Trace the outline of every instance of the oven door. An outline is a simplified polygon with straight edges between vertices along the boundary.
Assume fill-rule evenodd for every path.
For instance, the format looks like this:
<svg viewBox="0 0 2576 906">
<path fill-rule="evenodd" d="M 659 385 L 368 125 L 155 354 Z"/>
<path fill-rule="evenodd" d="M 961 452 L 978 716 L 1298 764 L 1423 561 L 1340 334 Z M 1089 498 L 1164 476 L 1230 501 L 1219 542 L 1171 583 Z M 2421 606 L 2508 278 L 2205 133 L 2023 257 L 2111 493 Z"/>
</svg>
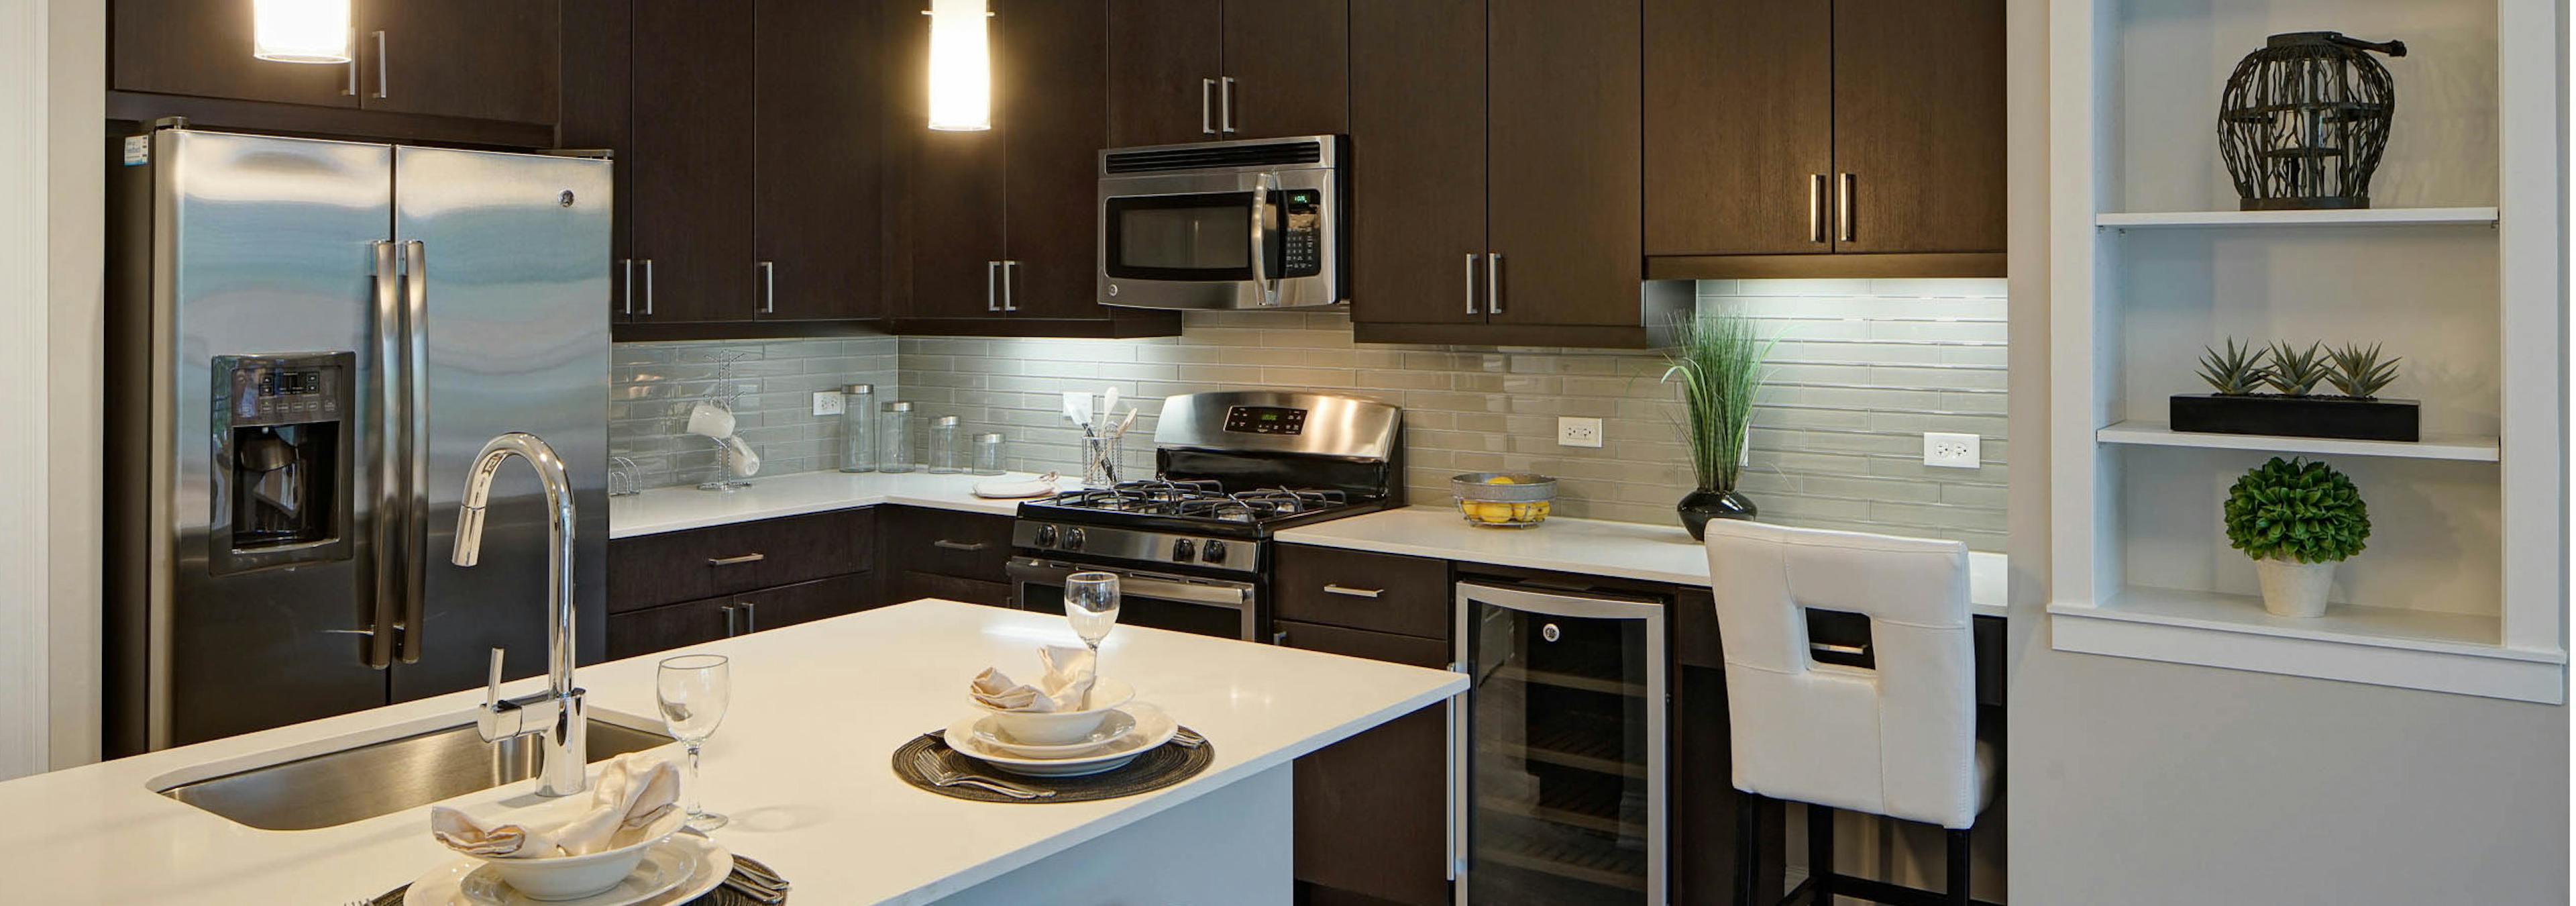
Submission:
<svg viewBox="0 0 2576 906">
<path fill-rule="evenodd" d="M 1097 571 L 1119 576 L 1121 605 L 1118 623 L 1250 641 L 1259 639 L 1255 584 L 1102 567 L 1022 556 L 1013 558 L 1008 565 L 1015 608 L 1060 615 L 1064 610 L 1063 594 L 1065 579 L 1076 572 Z"/>
<path fill-rule="evenodd" d="M 1250 309 L 1331 305 L 1343 300 L 1338 286 L 1338 201 L 1333 197 L 1331 170 L 1294 169 L 1271 172 L 1106 177 L 1101 181 L 1098 257 L 1099 300 L 1106 305 L 1158 309 Z"/>
</svg>

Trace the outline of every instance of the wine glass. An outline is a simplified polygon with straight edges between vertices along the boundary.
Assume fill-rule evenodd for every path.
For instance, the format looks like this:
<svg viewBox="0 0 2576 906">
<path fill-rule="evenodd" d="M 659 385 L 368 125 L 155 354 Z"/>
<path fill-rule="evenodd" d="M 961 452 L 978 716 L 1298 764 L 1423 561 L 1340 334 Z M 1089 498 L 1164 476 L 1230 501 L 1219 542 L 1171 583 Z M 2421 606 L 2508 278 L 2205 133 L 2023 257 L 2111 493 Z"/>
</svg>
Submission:
<svg viewBox="0 0 2576 906">
<path fill-rule="evenodd" d="M 1074 573 L 1067 578 L 1064 594 L 1066 615 L 1076 633 L 1088 647 L 1093 658 L 1094 688 L 1099 676 L 1099 646 L 1116 624 L 1120 606 L 1120 589 L 1118 576 L 1107 572 L 1091 571 Z M 1090 690 L 1086 688 L 1081 706 L 1087 711 L 1090 706 Z"/>
<path fill-rule="evenodd" d="M 658 665 L 656 684 L 659 707 L 668 732 L 686 747 L 688 774 L 684 785 L 687 813 L 686 827 L 702 832 L 722 827 L 730 820 L 724 815 L 704 811 L 699 800 L 698 786 L 701 746 L 723 721 L 730 699 L 729 659 L 722 655 L 692 654 L 663 659 Z"/>
</svg>

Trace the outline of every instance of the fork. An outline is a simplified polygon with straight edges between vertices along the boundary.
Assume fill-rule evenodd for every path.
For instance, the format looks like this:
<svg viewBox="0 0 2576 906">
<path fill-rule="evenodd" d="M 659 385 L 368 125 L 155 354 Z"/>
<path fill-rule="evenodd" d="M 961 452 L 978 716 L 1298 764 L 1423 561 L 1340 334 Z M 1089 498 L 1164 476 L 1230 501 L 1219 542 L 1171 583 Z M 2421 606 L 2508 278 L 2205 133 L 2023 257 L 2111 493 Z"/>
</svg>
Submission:
<svg viewBox="0 0 2576 906">
<path fill-rule="evenodd" d="M 916 766 L 935 786 L 946 787 L 970 785 L 1021 800 L 1054 797 L 1055 791 L 1035 789 L 980 775 L 957 771 L 949 767 L 933 752 L 926 750 L 916 754 Z"/>
<path fill-rule="evenodd" d="M 1175 744 L 1188 749 L 1196 749 L 1206 744 L 1207 740 L 1204 736 L 1195 731 L 1185 727 L 1181 727 L 1176 730 L 1172 740 Z"/>
</svg>

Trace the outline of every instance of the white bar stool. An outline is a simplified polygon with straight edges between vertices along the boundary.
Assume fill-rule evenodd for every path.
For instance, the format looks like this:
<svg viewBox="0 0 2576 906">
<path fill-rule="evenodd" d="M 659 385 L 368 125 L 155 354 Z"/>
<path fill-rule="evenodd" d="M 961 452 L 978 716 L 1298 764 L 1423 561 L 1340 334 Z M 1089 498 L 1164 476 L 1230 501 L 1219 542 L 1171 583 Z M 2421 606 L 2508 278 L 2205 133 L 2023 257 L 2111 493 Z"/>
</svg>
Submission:
<svg viewBox="0 0 2576 906">
<path fill-rule="evenodd" d="M 1991 748 L 1976 739 L 1975 671 L 1966 545 L 1956 542 L 1712 520 L 1704 535 L 1724 660 L 1735 787 L 1748 794 L 1807 804 L 1811 876 L 1781 902 L 1829 904 L 1836 895 L 1892 904 L 1969 905 L 1968 830 L 1992 797 L 1996 770 Z M 1833 872 L 1831 809 L 1842 809 L 1943 826 L 1947 831 L 1947 893 L 1935 893 Z M 1854 613 L 1868 620 L 1866 645 L 1827 645 L 1810 640 L 1809 610 Z M 1740 834 L 1736 900 L 1749 906 L 1754 896 L 1757 809 L 1747 805 Z"/>
</svg>

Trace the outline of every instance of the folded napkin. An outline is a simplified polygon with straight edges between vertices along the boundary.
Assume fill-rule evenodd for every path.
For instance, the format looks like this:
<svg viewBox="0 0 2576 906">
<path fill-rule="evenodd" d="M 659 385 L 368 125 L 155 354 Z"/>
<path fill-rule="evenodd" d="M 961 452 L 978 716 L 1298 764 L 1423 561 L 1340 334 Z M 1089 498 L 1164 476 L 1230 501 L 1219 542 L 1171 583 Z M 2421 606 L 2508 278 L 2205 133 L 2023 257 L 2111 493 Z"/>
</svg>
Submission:
<svg viewBox="0 0 2576 906">
<path fill-rule="evenodd" d="M 970 685 L 970 694 L 978 702 L 995 710 L 1045 713 L 1081 710 L 1082 699 L 1094 682 L 1094 658 L 1087 648 L 1064 646 L 1045 646 L 1038 651 L 1046 675 L 1034 686 L 1016 683 L 996 669 L 987 668 L 976 676 Z"/>
<path fill-rule="evenodd" d="M 613 758 L 599 772 L 588 808 L 571 820 L 530 825 L 516 822 L 486 823 L 456 808 L 435 806 L 431 814 L 433 835 L 443 844 L 462 853 L 489 858 L 544 858 L 581 855 L 620 848 L 674 832 L 685 819 L 679 805 L 680 771 L 671 761 L 630 753 Z"/>
</svg>

